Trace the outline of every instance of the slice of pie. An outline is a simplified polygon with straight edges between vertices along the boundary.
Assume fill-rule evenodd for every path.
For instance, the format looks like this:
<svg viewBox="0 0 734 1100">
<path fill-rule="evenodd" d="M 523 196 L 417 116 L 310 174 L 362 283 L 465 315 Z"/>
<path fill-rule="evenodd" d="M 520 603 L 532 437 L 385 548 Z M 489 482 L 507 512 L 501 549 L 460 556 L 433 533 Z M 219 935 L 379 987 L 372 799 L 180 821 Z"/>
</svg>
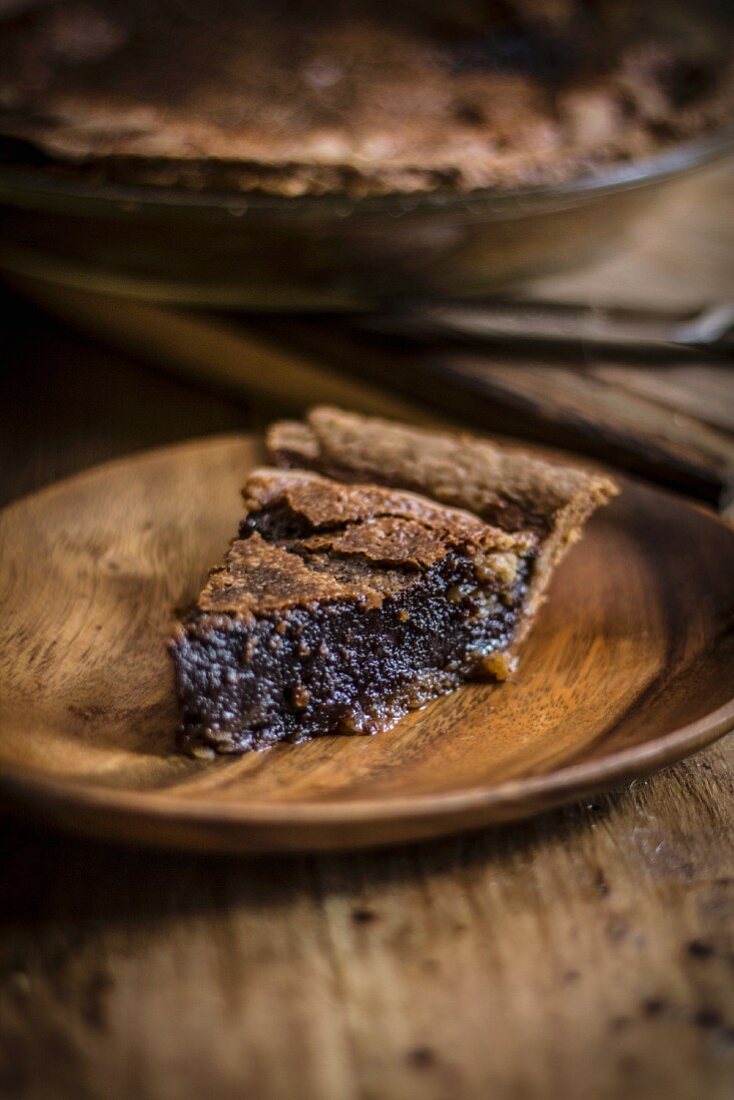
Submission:
<svg viewBox="0 0 734 1100">
<path fill-rule="evenodd" d="M 271 428 L 268 443 L 275 462 L 290 469 L 260 469 L 250 476 L 244 488 L 246 516 L 222 565 L 213 570 L 193 612 L 176 628 L 171 645 L 182 712 L 181 746 L 197 755 L 248 750 L 330 733 L 371 733 L 391 726 L 405 713 L 475 677 L 504 679 L 514 662 L 516 649 L 538 608 L 552 570 L 591 512 L 617 490 L 609 480 L 571 467 L 552 465 L 471 437 L 434 433 L 321 407 L 304 422 L 282 422 Z"/>
</svg>

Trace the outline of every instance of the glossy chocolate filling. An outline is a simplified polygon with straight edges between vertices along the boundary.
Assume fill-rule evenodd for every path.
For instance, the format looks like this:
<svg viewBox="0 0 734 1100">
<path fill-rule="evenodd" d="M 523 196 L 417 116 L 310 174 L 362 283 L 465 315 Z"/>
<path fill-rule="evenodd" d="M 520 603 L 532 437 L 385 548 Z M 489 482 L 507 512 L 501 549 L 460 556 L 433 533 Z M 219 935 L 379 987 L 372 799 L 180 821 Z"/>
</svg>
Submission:
<svg viewBox="0 0 734 1100">
<path fill-rule="evenodd" d="M 477 548 L 450 547 L 438 563 L 422 571 L 414 563 L 398 564 L 309 548 L 305 524 L 286 509 L 277 508 L 249 514 L 241 533 L 246 538 L 256 535 L 299 557 L 311 571 L 328 575 L 349 588 L 350 598 L 321 601 L 274 612 L 244 616 L 198 609 L 187 619 L 173 644 L 178 692 L 182 707 L 181 747 L 199 754 L 237 752 L 333 733 L 370 733 L 388 727 L 408 711 L 455 687 L 468 678 L 492 672 L 492 657 L 510 644 L 532 565 L 534 550 L 510 559 L 510 572 L 495 571 Z M 337 537 L 349 525 L 318 534 Z M 375 607 L 374 591 L 383 591 Z"/>
</svg>

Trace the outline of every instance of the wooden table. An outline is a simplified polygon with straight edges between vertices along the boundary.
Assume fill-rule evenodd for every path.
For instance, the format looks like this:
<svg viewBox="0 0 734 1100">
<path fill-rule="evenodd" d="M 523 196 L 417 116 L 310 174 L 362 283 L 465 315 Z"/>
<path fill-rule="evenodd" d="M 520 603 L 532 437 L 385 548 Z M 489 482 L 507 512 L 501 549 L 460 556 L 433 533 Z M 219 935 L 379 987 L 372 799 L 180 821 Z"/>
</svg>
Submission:
<svg viewBox="0 0 734 1100">
<path fill-rule="evenodd" d="M 529 823 L 416 847 L 336 857 L 247 860 L 202 858 L 104 847 L 3 818 L 0 846 L 0 1096 L 32 1098 L 326 1100 L 496 1100 L 639 1098 L 731 1098 L 734 1090 L 734 737 L 697 757 L 601 799 Z M 8 295 L 0 392 L 0 495 L 4 501 L 107 457 L 197 434 L 249 424 L 249 410 L 148 370 L 66 332 Z"/>
</svg>

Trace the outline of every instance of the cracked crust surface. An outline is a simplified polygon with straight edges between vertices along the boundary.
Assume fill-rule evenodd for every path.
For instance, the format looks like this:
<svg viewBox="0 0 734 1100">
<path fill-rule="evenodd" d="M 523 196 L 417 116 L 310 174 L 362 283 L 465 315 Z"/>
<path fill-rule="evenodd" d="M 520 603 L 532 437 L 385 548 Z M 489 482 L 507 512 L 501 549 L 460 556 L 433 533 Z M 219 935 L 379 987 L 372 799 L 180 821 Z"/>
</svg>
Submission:
<svg viewBox="0 0 734 1100">
<path fill-rule="evenodd" d="M 309 412 L 304 422 L 278 421 L 270 429 L 266 440 L 270 454 L 280 465 L 312 468 L 333 477 L 412 490 L 452 507 L 465 510 L 508 531 L 531 529 L 548 532 L 561 509 L 582 498 L 599 505 L 616 490 L 610 480 L 575 466 L 550 463 L 518 450 L 502 447 L 470 434 L 433 431 L 328 407 L 317 407 Z"/>
<path fill-rule="evenodd" d="M 436 503 L 417 494 L 368 485 L 345 485 L 306 471 L 265 469 L 251 473 L 243 491 L 247 512 L 241 528 L 242 537 L 234 541 L 221 566 L 213 569 L 197 604 L 200 612 L 230 614 L 246 620 L 335 600 L 351 601 L 362 607 L 378 607 L 386 596 L 398 593 L 417 580 L 419 574 L 436 566 L 454 551 L 475 558 L 488 579 L 494 563 L 499 583 L 512 583 L 517 570 L 517 557 L 535 550 L 535 538 L 529 534 L 511 535 L 466 512 Z"/>
<path fill-rule="evenodd" d="M 508 532 L 533 532 L 540 545 L 517 642 L 523 639 L 541 603 L 552 572 L 570 545 L 580 537 L 582 528 L 591 513 L 619 491 L 612 480 L 574 466 L 550 463 L 513 449 L 506 449 L 475 436 L 425 430 L 327 407 L 311 409 L 304 422 L 284 421 L 272 425 L 266 441 L 272 458 L 281 465 L 311 468 L 346 481 L 369 482 L 412 490 L 449 506 L 466 510 Z"/>
</svg>

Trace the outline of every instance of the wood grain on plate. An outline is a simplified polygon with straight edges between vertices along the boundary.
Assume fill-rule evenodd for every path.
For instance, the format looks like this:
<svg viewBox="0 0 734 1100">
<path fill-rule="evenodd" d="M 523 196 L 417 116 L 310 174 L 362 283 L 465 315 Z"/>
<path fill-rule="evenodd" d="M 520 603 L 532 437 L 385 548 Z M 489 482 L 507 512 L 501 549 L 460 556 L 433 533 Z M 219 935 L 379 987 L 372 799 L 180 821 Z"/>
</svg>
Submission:
<svg viewBox="0 0 734 1100">
<path fill-rule="evenodd" d="M 734 532 L 710 516 L 665 493 L 626 482 L 620 499 L 598 514 L 560 569 L 513 680 L 500 687 L 477 683 L 445 697 L 375 738 L 331 738 L 208 763 L 190 760 L 173 749 L 176 709 L 170 664 L 164 644 L 175 610 L 190 601 L 236 528 L 241 509 L 239 489 L 258 452 L 252 437 L 222 437 L 166 448 L 98 468 L 13 504 L 0 515 L 0 669 L 0 792 L 14 808 L 87 833 L 179 846 L 229 850 L 337 848 L 420 838 L 530 814 L 680 758 L 734 726 Z"/>
</svg>

